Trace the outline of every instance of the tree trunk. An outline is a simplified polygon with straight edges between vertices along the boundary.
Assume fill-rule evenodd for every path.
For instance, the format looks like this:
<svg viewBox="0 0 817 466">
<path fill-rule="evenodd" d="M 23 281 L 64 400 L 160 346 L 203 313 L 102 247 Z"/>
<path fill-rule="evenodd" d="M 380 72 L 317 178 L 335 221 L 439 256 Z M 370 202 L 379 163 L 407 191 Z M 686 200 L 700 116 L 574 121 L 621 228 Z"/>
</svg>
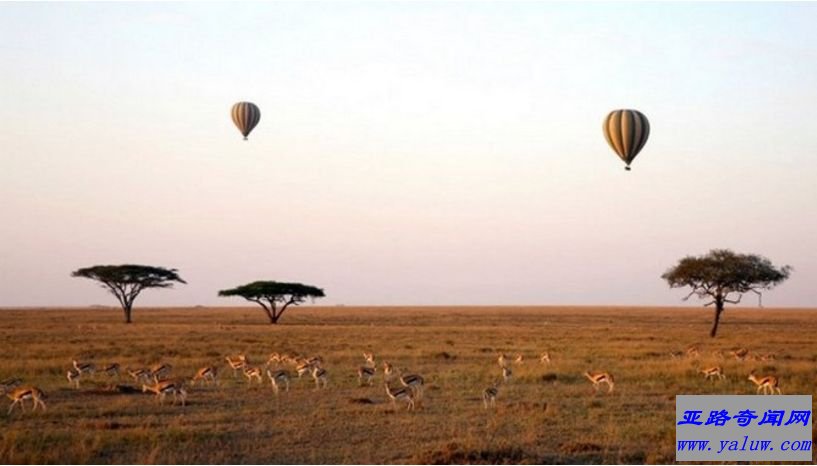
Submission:
<svg viewBox="0 0 817 466">
<path fill-rule="evenodd" d="M 132 323 L 132 306 L 125 306 L 123 308 L 125 316 L 125 323 L 128 324 Z"/>
<path fill-rule="evenodd" d="M 721 314 L 724 309 L 724 304 L 722 300 L 716 300 L 715 305 L 716 305 L 715 309 L 715 313 L 713 326 L 710 333 L 710 337 L 714 338 L 716 335 Z"/>
</svg>

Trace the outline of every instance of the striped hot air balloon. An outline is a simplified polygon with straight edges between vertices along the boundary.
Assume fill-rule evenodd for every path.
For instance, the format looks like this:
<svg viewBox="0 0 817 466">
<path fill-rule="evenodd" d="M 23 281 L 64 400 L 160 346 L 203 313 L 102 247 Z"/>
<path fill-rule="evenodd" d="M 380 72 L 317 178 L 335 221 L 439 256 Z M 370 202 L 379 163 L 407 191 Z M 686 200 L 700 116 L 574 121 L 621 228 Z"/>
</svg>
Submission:
<svg viewBox="0 0 817 466">
<path fill-rule="evenodd" d="M 250 102 L 239 102 L 234 104 L 231 110 L 232 119 L 234 123 L 246 140 L 251 131 L 253 130 L 260 120 L 260 110 L 256 105 Z"/>
<path fill-rule="evenodd" d="M 650 126 L 646 117 L 640 112 L 636 110 L 625 109 L 611 111 L 606 118 L 603 125 L 603 131 L 609 145 L 626 164 L 625 170 L 630 170 L 630 165 L 646 143 L 650 132 Z"/>
</svg>

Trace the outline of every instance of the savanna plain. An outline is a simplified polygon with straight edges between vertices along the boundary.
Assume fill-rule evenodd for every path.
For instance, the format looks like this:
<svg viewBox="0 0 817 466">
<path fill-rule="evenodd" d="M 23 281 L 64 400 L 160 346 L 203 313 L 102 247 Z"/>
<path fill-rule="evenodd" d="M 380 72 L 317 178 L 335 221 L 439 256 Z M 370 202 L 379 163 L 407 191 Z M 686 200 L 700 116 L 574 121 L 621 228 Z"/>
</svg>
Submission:
<svg viewBox="0 0 817 466">
<path fill-rule="evenodd" d="M 698 308 L 554 307 L 362 307 L 341 306 L 290 309 L 278 325 L 268 325 L 260 308 L 137 308 L 133 324 L 125 325 L 117 309 L 0 309 L 0 379 L 15 377 L 44 389 L 47 411 L 0 413 L 0 463 L 674 463 L 675 394 L 755 394 L 756 387 L 747 378 L 750 372 L 778 376 L 784 394 L 814 394 L 817 375 L 817 309 L 726 309 L 717 338 L 708 338 L 712 310 Z M 251 383 L 228 367 L 224 357 L 244 352 L 253 364 L 264 365 L 272 351 L 322 357 L 330 380 L 326 389 L 316 390 L 312 377 L 294 378 L 290 391 L 276 397 L 268 380 Z M 213 365 L 219 368 L 219 385 L 190 387 L 186 406 L 158 403 L 127 375 L 124 370 L 158 363 L 171 363 L 173 377 L 191 377 L 200 366 Z M 422 402 L 410 413 L 401 402 L 394 408 L 384 389 L 382 365 L 386 360 L 404 371 L 423 375 L 426 385 Z M 99 373 L 82 378 L 80 389 L 71 387 L 65 377 L 74 359 L 102 365 L 118 361 L 124 371 L 116 378 Z M 502 377 L 496 356 L 503 352 L 509 356 L 523 355 L 523 362 L 512 364 L 512 379 L 500 386 L 495 409 L 484 409 L 481 392 Z M 365 363 L 362 352 L 373 351 L 378 367 L 372 386 L 359 386 L 357 368 Z M 615 390 L 595 392 L 584 371 L 607 371 L 615 377 Z M 721 364 L 727 379 L 708 382 L 697 370 Z M 745 360 L 714 355 L 745 347 L 751 352 Z M 700 356 L 672 358 L 669 353 L 697 345 Z M 539 354 L 549 351 L 551 364 L 540 363 Z M 752 354 L 770 354 L 775 358 L 751 358 Z"/>
</svg>

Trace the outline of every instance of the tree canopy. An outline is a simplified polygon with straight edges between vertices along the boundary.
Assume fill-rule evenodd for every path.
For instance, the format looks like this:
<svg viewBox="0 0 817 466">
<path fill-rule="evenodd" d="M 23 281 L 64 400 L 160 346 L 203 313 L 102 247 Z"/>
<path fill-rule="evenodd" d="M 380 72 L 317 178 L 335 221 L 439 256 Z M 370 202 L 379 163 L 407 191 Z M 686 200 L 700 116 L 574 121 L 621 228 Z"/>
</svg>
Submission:
<svg viewBox="0 0 817 466">
<path fill-rule="evenodd" d="M 727 249 L 716 249 L 703 256 L 688 256 L 680 260 L 678 264 L 665 272 L 661 277 L 673 288 L 690 287 L 691 291 L 683 300 L 688 300 L 693 294 L 702 299 L 712 298 L 705 306 L 715 304 L 715 318 L 710 337 L 716 336 L 720 315 L 724 308 L 725 303 L 738 304 L 745 293 L 751 292 L 757 295 L 762 306 L 762 291 L 769 290 L 786 280 L 793 269 L 788 265 L 777 268 L 767 258 L 753 254 L 739 254 Z"/>
<path fill-rule="evenodd" d="M 177 270 L 151 266 L 126 264 L 127 265 L 98 265 L 79 269 L 70 274 L 74 277 L 87 278 L 98 282 L 112 294 L 116 297 L 123 309 L 126 323 L 132 323 L 132 309 L 134 300 L 144 289 L 153 288 L 171 288 L 174 283 L 187 283 L 178 275 Z"/>
<path fill-rule="evenodd" d="M 218 296 L 227 297 L 237 296 L 256 303 L 262 307 L 270 320 L 270 324 L 276 324 L 286 309 L 291 305 L 297 305 L 304 302 L 306 298 L 320 298 L 325 296 L 324 290 L 313 286 L 299 283 L 291 283 L 271 281 L 257 281 L 234 288 L 219 291 Z"/>
</svg>

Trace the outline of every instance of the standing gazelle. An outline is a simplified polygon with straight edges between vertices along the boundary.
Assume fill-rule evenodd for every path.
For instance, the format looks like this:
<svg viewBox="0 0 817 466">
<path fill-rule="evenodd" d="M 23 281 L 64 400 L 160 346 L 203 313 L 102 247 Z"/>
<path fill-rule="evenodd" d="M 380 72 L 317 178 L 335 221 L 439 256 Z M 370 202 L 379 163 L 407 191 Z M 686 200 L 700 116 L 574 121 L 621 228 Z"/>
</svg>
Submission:
<svg viewBox="0 0 817 466">
<path fill-rule="evenodd" d="M 267 369 L 266 373 L 268 378 L 269 378 L 273 389 L 276 395 L 279 393 L 281 386 L 284 386 L 285 391 L 289 391 L 290 379 L 288 372 L 285 370 L 275 370 Z"/>
<path fill-rule="evenodd" d="M 80 383 L 81 373 L 77 370 L 72 368 L 67 371 L 66 377 L 70 385 L 74 386 L 74 388 L 79 389 L 80 387 Z"/>
<path fill-rule="evenodd" d="M 496 403 L 496 399 L 498 394 L 498 389 L 500 382 L 498 381 L 491 386 L 487 388 L 483 391 L 483 398 L 484 406 L 486 410 L 490 407 L 495 407 Z"/>
<path fill-rule="evenodd" d="M 72 361 L 74 367 L 81 375 L 86 374 L 92 375 L 96 370 L 94 364 L 90 363 L 81 363 L 76 360 Z"/>
<path fill-rule="evenodd" d="M 598 392 L 601 383 L 606 383 L 608 386 L 608 393 L 612 392 L 614 388 L 614 379 L 612 375 L 607 372 L 585 372 L 584 375 L 587 378 L 593 383 L 594 392 Z"/>
<path fill-rule="evenodd" d="M 512 376 L 512 371 L 510 367 L 503 367 L 502 369 L 502 373 L 503 381 L 507 383 L 511 380 Z"/>
<path fill-rule="evenodd" d="M 367 385 L 371 385 L 376 372 L 376 367 L 360 366 L 358 369 L 359 386 Z"/>
<path fill-rule="evenodd" d="M 46 411 L 46 406 L 43 400 L 45 398 L 45 394 L 39 388 L 32 386 L 26 386 L 13 389 L 13 390 L 5 395 L 13 401 L 9 408 L 8 413 L 9 415 L 15 406 L 19 404 L 21 411 L 24 411 L 24 401 L 30 399 L 33 401 L 33 407 L 32 411 L 36 410 L 37 406 L 41 406 L 43 411 Z"/>
<path fill-rule="evenodd" d="M 402 371 L 397 370 L 389 363 L 384 361 L 384 380 L 388 382 L 396 375 L 399 375 L 399 380 L 403 386 L 411 389 L 414 395 L 413 399 L 420 400 L 423 398 L 424 378 L 417 374 L 402 375 Z"/>
<path fill-rule="evenodd" d="M 260 367 L 246 367 L 244 370 L 244 374 L 248 381 L 248 383 L 251 383 L 253 378 L 257 380 L 259 384 L 262 383 L 262 371 Z"/>
<path fill-rule="evenodd" d="M 406 387 L 393 389 L 389 387 L 389 382 L 384 380 L 384 385 L 388 396 L 391 400 L 393 406 L 396 412 L 396 402 L 399 400 L 407 403 L 407 410 L 412 410 L 415 408 L 414 393 L 410 388 Z"/>
<path fill-rule="evenodd" d="M 782 391 L 779 387 L 779 381 L 777 377 L 773 376 L 768 376 L 760 378 L 756 377 L 754 371 L 752 371 L 749 376 L 748 379 L 757 385 L 757 393 L 759 394 L 762 390 L 764 394 L 769 394 L 774 395 L 776 390 L 778 394 L 782 395 Z"/>
<path fill-rule="evenodd" d="M 546 351 L 541 354 L 539 359 L 541 364 L 545 364 L 549 365 L 552 362 L 550 353 Z"/>
<path fill-rule="evenodd" d="M 321 389 L 321 385 L 325 390 L 328 384 L 328 375 L 326 370 L 318 366 L 314 366 L 311 372 L 312 376 L 315 381 L 316 385 L 316 390 Z"/>
<path fill-rule="evenodd" d="M 715 367 L 706 368 L 699 371 L 702 375 L 703 374 L 706 380 L 717 378 L 722 380 L 725 379 L 722 368 L 719 366 L 713 366 Z"/>
<path fill-rule="evenodd" d="M 241 354 L 234 358 L 229 356 L 225 358 L 228 364 L 233 371 L 235 377 L 237 377 L 237 373 L 239 370 L 243 371 L 248 364 L 246 357 L 242 354 Z"/>
</svg>

